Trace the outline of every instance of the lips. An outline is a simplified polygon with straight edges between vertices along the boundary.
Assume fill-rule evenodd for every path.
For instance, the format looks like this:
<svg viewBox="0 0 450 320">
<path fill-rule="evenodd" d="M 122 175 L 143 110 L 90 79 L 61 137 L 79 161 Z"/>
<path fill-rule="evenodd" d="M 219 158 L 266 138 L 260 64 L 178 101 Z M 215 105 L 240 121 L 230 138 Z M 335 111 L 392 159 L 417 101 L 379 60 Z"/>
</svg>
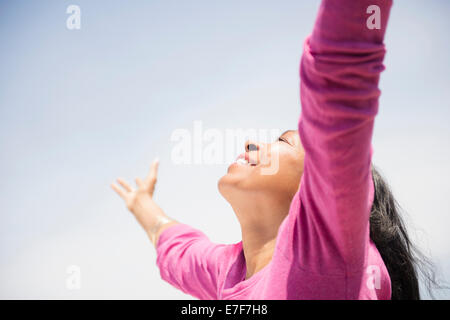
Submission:
<svg viewBox="0 0 450 320">
<path fill-rule="evenodd" d="M 254 166 L 258 165 L 257 164 L 257 162 L 250 158 L 250 157 L 248 153 L 243 153 L 239 155 L 238 156 L 235 161 L 237 163 L 241 165 Z"/>
</svg>

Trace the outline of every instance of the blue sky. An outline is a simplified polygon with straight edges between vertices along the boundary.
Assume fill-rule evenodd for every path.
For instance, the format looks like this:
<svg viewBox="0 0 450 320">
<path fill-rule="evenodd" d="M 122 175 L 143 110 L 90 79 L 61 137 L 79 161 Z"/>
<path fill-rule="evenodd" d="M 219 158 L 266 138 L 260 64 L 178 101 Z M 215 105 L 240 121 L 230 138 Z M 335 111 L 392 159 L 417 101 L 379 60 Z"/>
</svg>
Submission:
<svg viewBox="0 0 450 320">
<path fill-rule="evenodd" d="M 159 1 L 21 1 L 0 1 L 0 136 L 1 156 L 0 293 L 0 298 L 141 298 L 156 299 L 189 298 L 160 279 L 153 247 L 109 185 L 118 175 L 130 180 L 145 173 L 151 160 L 158 155 L 161 161 L 156 200 L 168 215 L 202 230 L 216 242 L 232 243 L 240 240 L 240 229 L 233 212 L 217 190 L 217 181 L 226 171 L 227 165 L 175 165 L 171 160 L 171 134 L 181 127 L 192 131 L 194 120 L 201 120 L 204 127 L 222 130 L 242 128 L 295 128 L 299 111 L 298 68 L 304 39 L 312 29 L 319 1 Z M 450 82 L 448 1 L 399 0 L 394 3 L 386 37 L 387 55 L 380 85 L 382 93 L 373 141 L 374 161 L 386 176 L 407 216 L 413 238 L 433 258 L 444 277 L 450 280 L 450 217 L 450 125 Z M 67 290 L 65 283 L 69 264 L 81 267 L 82 285 L 81 290 Z M 81 7 L 81 30 L 68 30 L 66 9 L 71 3 Z M 450 298 L 450 292 L 442 292 L 443 297 Z"/>
</svg>

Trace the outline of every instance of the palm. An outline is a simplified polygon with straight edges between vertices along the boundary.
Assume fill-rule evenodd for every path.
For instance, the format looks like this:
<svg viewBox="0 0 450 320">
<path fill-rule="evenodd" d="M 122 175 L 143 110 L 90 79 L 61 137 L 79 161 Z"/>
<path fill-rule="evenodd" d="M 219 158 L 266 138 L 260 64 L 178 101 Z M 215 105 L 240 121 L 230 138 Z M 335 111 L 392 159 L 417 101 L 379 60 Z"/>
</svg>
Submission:
<svg viewBox="0 0 450 320">
<path fill-rule="evenodd" d="M 157 180 L 157 174 L 159 162 L 160 161 L 156 160 L 151 164 L 150 170 L 146 178 L 143 180 L 140 178 L 136 178 L 135 180 L 137 188 L 132 187 L 131 185 L 124 180 L 120 178 L 117 179 L 117 182 L 123 187 L 121 188 L 115 184 L 110 185 L 124 201 L 126 205 L 130 211 L 134 212 L 139 205 L 142 200 L 151 200 L 153 196 L 154 191 Z"/>
</svg>

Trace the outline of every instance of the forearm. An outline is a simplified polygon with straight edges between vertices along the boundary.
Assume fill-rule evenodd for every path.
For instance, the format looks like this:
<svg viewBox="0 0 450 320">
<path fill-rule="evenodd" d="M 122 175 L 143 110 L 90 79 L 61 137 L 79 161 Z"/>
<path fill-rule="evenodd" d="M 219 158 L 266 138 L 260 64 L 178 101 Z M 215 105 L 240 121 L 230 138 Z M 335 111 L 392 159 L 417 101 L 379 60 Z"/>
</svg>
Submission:
<svg viewBox="0 0 450 320">
<path fill-rule="evenodd" d="M 381 44 L 382 45 L 393 0 L 323 0 L 320 6 L 310 41 L 312 51 L 318 53 L 326 53 L 331 50 L 338 44 L 339 49 L 347 44 L 358 50 L 358 44 L 364 48 L 364 44 Z M 372 27 L 370 22 L 379 22 Z"/>
<path fill-rule="evenodd" d="M 147 234 L 151 241 L 154 245 L 156 247 L 159 236 L 164 230 L 173 225 L 179 223 L 165 214 L 165 213 L 153 200 L 148 197 L 146 197 L 137 202 L 133 210 L 133 213 L 136 218 L 141 226 Z"/>
<path fill-rule="evenodd" d="M 378 86 L 380 73 L 384 70 L 383 59 L 386 52 L 383 41 L 392 0 L 323 0 L 316 21 L 312 34 L 307 38 L 300 68 L 301 86 L 302 121 L 299 125 L 299 130 L 306 152 L 313 156 L 315 150 L 323 149 L 317 156 L 333 166 L 339 163 L 355 164 L 355 160 L 359 159 L 366 165 L 368 153 L 370 151 L 371 125 L 378 111 L 378 100 L 380 93 Z M 368 29 L 366 21 L 370 16 L 366 9 L 373 5 L 379 7 L 380 29 Z"/>
</svg>

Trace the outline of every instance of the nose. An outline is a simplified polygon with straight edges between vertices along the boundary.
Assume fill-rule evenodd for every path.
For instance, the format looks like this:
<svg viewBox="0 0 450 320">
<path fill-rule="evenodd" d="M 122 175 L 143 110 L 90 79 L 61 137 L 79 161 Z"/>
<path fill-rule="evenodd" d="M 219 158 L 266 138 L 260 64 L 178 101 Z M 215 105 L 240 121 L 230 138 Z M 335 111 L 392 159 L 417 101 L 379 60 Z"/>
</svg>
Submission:
<svg viewBox="0 0 450 320">
<path fill-rule="evenodd" d="M 258 144 L 252 141 L 248 140 L 245 144 L 245 148 L 246 152 L 254 151 L 258 151 L 260 149 Z"/>
</svg>

